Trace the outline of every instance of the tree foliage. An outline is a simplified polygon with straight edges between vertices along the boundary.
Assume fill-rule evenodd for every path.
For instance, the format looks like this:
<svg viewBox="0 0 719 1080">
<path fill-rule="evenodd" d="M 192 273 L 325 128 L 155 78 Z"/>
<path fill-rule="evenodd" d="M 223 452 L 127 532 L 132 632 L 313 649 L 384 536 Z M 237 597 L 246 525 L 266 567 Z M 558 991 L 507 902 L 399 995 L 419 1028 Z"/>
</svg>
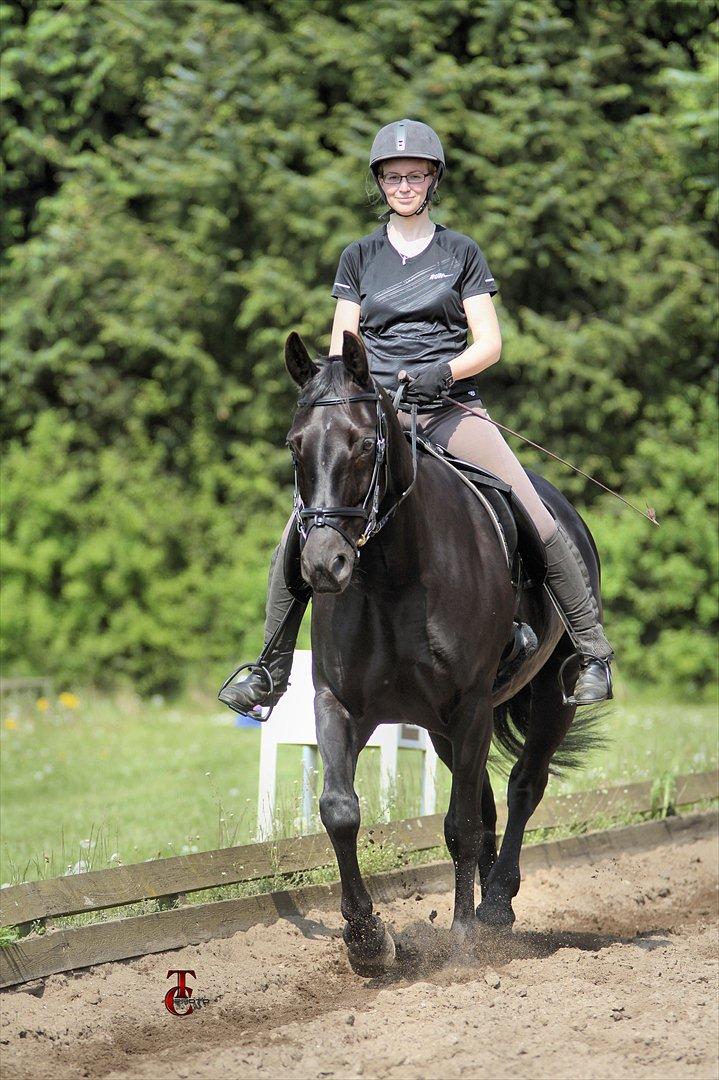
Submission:
<svg viewBox="0 0 719 1080">
<path fill-rule="evenodd" d="M 435 219 L 478 240 L 498 280 L 504 359 L 483 377 L 483 397 L 495 415 L 640 502 L 655 505 L 662 525 L 657 531 L 576 476 L 518 446 L 524 464 L 545 471 L 588 515 L 603 555 L 608 629 L 624 669 L 637 676 L 701 687 L 712 677 L 716 552 L 713 491 L 715 421 L 712 361 L 716 321 L 716 24 L 704 0 L 414 0 L 242 0 L 26 0 L 3 6 L 4 280 L 4 661 L 8 668 L 49 670 L 64 678 L 131 679 L 144 690 L 217 677 L 260 642 L 266 563 L 289 507 L 289 465 L 283 446 L 295 396 L 280 359 L 287 332 L 297 328 L 320 354 L 327 351 L 333 303 L 329 291 L 340 250 L 377 222 L 367 198 L 366 152 L 378 126 L 405 114 L 429 121 L 445 142 L 449 167 Z"/>
</svg>

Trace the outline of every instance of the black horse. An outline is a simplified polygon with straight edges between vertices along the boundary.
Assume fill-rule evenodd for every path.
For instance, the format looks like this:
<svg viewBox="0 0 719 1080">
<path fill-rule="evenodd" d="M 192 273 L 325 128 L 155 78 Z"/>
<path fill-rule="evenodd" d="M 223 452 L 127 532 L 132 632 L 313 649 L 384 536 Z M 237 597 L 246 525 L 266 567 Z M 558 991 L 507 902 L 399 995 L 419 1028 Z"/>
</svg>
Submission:
<svg viewBox="0 0 719 1080">
<path fill-rule="evenodd" d="M 359 870 L 356 848 L 361 809 L 353 786 L 358 755 L 378 724 L 406 722 L 425 727 L 439 756 L 452 772 L 451 798 L 445 821 L 445 839 L 455 867 L 454 933 L 463 941 L 480 923 L 508 927 L 514 920 L 512 901 L 520 886 L 519 856 L 526 823 L 543 796 L 552 759 L 575 757 L 588 739 L 576 724 L 567 738 L 576 707 L 564 704 L 557 671 L 574 649 L 544 588 L 526 591 L 519 613 L 538 635 L 538 649 L 498 695 L 493 689 L 500 659 L 512 633 L 515 599 L 505 556 L 489 514 L 465 484 L 440 461 L 421 455 L 413 477 L 413 456 L 388 395 L 371 378 L 363 344 L 357 336 L 345 332 L 342 355 L 315 365 L 297 334 L 290 334 L 285 349 L 286 367 L 302 391 L 288 439 L 297 471 L 296 513 L 303 539 L 300 573 L 313 592 L 312 636 L 317 738 L 325 769 L 320 814 L 336 853 L 341 879 L 345 938 L 353 968 L 366 974 L 387 969 L 394 960 L 394 942 L 377 916 Z M 581 550 L 599 600 L 598 555 L 588 530 L 566 499 L 546 481 L 531 477 L 540 494 Z M 499 856 L 496 847 L 496 808 L 485 764 L 493 735 L 517 757 L 508 785 L 508 822 Z M 474 912 L 474 878 L 478 865 L 483 899 Z"/>
</svg>

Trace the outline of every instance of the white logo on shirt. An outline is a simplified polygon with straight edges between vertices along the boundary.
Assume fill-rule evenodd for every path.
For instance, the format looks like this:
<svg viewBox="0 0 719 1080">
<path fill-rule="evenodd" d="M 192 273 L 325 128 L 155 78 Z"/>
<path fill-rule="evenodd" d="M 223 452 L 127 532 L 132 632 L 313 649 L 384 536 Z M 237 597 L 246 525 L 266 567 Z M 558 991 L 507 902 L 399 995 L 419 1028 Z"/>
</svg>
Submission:
<svg viewBox="0 0 719 1080">
<path fill-rule="evenodd" d="M 450 277 L 449 274 L 440 273 L 437 273 L 430 275 L 429 280 L 433 280 L 442 279 Z"/>
</svg>

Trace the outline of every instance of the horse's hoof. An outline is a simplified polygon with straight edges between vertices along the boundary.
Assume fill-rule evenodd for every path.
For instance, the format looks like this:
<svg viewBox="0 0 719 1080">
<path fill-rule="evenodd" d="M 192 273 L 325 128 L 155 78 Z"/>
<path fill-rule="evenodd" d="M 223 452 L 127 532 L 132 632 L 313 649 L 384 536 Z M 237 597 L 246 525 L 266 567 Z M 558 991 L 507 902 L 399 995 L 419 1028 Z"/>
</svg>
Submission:
<svg viewBox="0 0 719 1080">
<path fill-rule="evenodd" d="M 365 977 L 374 977 L 386 973 L 394 964 L 396 956 L 395 944 L 391 935 L 378 919 L 375 932 L 371 937 L 357 941 L 347 940 L 348 956 L 350 965 L 355 974 Z"/>
<path fill-rule="evenodd" d="M 475 920 L 469 923 L 463 922 L 453 921 L 450 931 L 451 939 L 454 947 L 470 947 L 476 942 L 477 936 L 477 928 Z"/>
<path fill-rule="evenodd" d="M 491 929 L 510 931 L 516 918 L 510 903 L 491 902 L 484 898 L 476 910 L 476 917 L 479 923 Z"/>
<path fill-rule="evenodd" d="M 480 936 L 479 929 L 475 921 L 470 924 L 453 922 L 450 932 L 451 947 L 448 957 L 448 963 L 456 965 L 461 965 L 473 960 Z"/>
</svg>

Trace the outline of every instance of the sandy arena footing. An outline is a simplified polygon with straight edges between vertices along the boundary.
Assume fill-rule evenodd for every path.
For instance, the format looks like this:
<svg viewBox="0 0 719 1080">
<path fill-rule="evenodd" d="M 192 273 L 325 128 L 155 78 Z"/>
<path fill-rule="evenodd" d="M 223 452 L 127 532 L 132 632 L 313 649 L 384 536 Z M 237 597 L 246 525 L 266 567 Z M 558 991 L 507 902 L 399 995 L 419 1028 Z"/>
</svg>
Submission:
<svg viewBox="0 0 719 1080">
<path fill-rule="evenodd" d="M 364 981 L 349 970 L 342 941 L 340 911 L 287 919 L 202 945 L 64 975 L 2 993 L 0 1052 L 4 1080 L 89 1077 L 128 1078 L 423 1078 L 657 1078 L 717 1076 L 717 837 L 712 835 L 643 852 L 614 855 L 592 865 L 578 862 L 529 872 L 516 904 L 517 928 L 510 935 L 483 934 L 475 954 L 460 965 L 450 956 L 451 893 L 423 894 L 379 906 L 382 918 L 392 928 L 398 947 L 398 969 L 380 979 Z M 175 1018 L 164 1007 L 168 969 L 193 969 L 188 982 L 208 1003 L 189 1016 Z"/>
</svg>

